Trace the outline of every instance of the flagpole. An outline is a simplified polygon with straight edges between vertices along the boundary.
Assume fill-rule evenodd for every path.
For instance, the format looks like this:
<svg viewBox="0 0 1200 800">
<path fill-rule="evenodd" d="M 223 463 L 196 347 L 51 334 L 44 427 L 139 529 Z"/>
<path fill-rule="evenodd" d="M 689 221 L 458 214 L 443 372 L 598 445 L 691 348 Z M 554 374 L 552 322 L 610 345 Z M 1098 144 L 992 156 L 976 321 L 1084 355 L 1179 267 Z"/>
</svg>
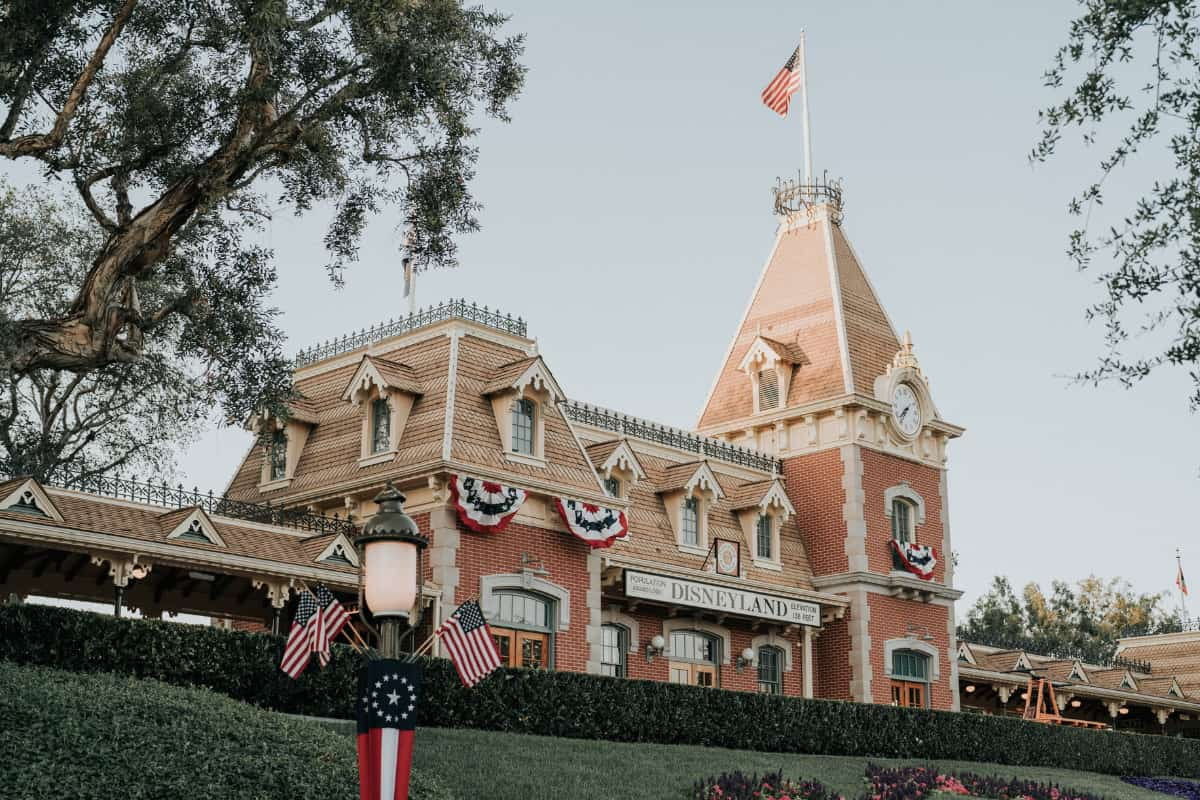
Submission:
<svg viewBox="0 0 1200 800">
<path fill-rule="evenodd" d="M 801 82 L 800 87 L 802 114 L 804 160 L 805 178 L 805 183 L 810 184 L 814 181 L 811 144 L 809 106 L 808 101 L 805 32 L 802 28 L 800 35 L 799 51 L 800 55 Z"/>
<path fill-rule="evenodd" d="M 1179 592 L 1181 617 L 1181 620 L 1186 621 L 1187 619 L 1186 595 L 1184 589 L 1184 584 L 1185 580 L 1182 571 L 1180 550 L 1178 547 L 1176 552 L 1177 564 L 1177 588 Z"/>
</svg>

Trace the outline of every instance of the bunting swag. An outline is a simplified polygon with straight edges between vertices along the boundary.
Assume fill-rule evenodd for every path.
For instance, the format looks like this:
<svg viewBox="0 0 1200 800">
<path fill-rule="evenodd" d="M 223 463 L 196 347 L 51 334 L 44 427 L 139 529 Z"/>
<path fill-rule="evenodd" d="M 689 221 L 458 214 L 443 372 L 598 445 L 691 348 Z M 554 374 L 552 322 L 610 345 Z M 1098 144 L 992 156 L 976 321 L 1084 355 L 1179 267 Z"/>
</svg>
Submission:
<svg viewBox="0 0 1200 800">
<path fill-rule="evenodd" d="M 627 538 L 628 526 L 625 513 L 585 502 L 556 498 L 556 506 L 570 532 L 593 548 L 608 548 L 615 540 Z"/>
<path fill-rule="evenodd" d="M 908 543 L 902 543 L 892 539 L 892 546 L 899 562 L 906 569 L 924 580 L 932 580 L 937 562 L 937 553 L 933 547 Z"/>
<path fill-rule="evenodd" d="M 468 476 L 452 475 L 450 483 L 451 498 L 459 518 L 465 526 L 474 531 L 484 533 L 497 533 L 504 530 L 526 499 L 527 491 L 513 487 L 506 487 L 498 483 Z"/>
</svg>

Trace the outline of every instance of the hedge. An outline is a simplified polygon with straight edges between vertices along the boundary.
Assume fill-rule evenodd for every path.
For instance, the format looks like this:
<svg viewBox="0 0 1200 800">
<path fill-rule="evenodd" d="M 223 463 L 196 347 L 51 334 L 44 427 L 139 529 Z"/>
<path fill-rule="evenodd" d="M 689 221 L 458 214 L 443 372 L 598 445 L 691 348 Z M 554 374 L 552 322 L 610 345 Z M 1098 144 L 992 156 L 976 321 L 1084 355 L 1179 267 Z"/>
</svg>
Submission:
<svg viewBox="0 0 1200 800">
<path fill-rule="evenodd" d="M 256 709 L 211 692 L 108 674 L 81 675 L 57 670 L 0 663 L 0 796 L 8 800 L 34 800 L 63 796 L 79 800 L 156 800 L 180 796 L 195 800 L 237 798 L 320 798 L 324 800 L 354 800 L 358 797 L 355 740 L 312 724 Z M 412 800 L 454 800 L 452 793 L 425 773 L 415 772 L 412 784 Z"/>
<path fill-rule="evenodd" d="M 471 690 L 463 689 L 449 661 L 428 659 L 420 724 L 443 727 L 464 727 L 575 738 L 699 745 L 777 752 L 990 762 L 1133 775 L 1200 777 L 1200 741 L 1034 724 L 1011 718 L 752 694 L 562 672 L 502 670 Z M 156 621 L 123 620 L 54 607 L 12 606 L 0 608 L 0 659 L 84 671 L 114 671 L 181 684 L 206 687 L 250 703 L 282 711 L 343 718 L 353 715 L 357 655 L 340 646 L 326 671 L 312 667 L 296 682 L 278 670 L 282 638 Z"/>
</svg>

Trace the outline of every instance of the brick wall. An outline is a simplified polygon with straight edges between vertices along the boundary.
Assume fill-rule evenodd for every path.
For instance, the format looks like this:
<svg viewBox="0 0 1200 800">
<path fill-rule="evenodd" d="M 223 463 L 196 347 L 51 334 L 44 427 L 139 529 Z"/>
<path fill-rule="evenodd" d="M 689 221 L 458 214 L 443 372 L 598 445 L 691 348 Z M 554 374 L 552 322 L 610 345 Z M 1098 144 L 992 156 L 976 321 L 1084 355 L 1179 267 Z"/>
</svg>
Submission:
<svg viewBox="0 0 1200 800">
<path fill-rule="evenodd" d="M 812 454 L 788 458 L 784 462 L 784 480 L 789 498 L 796 510 L 796 518 L 814 576 L 826 575 L 845 571 L 849 568 L 844 546 L 846 527 L 843 517 L 845 494 L 842 483 L 844 472 L 840 451 L 833 449 Z"/>
<path fill-rule="evenodd" d="M 915 525 L 917 543 L 935 546 L 939 554 L 939 562 L 935 569 L 934 580 L 942 582 L 945 574 L 944 561 L 949 555 L 943 552 L 943 532 L 939 483 L 941 474 L 939 469 L 860 447 L 863 469 L 864 511 L 867 524 L 867 552 L 870 569 L 874 572 L 886 573 L 892 569 L 890 548 L 891 521 L 885 512 L 885 490 L 906 481 L 923 498 L 925 511 L 924 523 Z"/>
<path fill-rule="evenodd" d="M 814 653 L 815 660 L 814 667 L 815 674 L 814 693 L 817 698 L 847 700 L 851 699 L 850 687 L 851 675 L 850 650 L 850 638 L 848 628 L 848 621 L 853 609 L 846 611 L 846 618 L 827 623 L 815 642 Z"/>
<path fill-rule="evenodd" d="M 887 675 L 889 665 L 885 663 L 884 643 L 890 639 L 899 639 L 908 636 L 910 623 L 919 641 L 923 641 L 927 631 L 933 639 L 925 643 L 938 649 L 939 680 L 930 686 L 930 706 L 935 709 L 951 710 L 953 701 L 953 693 L 958 688 L 951 685 L 951 660 L 956 655 L 949 650 L 948 607 L 887 596 L 869 592 L 871 649 L 872 683 L 872 696 L 876 703 L 891 703 L 890 680 Z"/>
</svg>

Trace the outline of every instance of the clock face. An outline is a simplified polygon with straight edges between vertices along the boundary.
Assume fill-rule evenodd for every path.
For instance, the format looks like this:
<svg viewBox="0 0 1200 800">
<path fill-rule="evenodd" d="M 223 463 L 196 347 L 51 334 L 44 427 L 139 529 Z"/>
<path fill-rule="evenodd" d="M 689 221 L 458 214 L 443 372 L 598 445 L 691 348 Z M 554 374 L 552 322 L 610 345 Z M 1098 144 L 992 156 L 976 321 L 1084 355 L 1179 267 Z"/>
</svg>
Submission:
<svg viewBox="0 0 1200 800">
<path fill-rule="evenodd" d="M 908 384 L 900 383 L 894 390 L 892 400 L 892 413 L 897 428 L 906 436 L 913 436 L 920 430 L 922 422 L 920 405 L 914 392 Z"/>
<path fill-rule="evenodd" d="M 725 575 L 738 575 L 739 569 L 739 548 L 737 542 L 725 540 L 718 540 L 716 556 L 717 564 L 717 573 Z"/>
</svg>

